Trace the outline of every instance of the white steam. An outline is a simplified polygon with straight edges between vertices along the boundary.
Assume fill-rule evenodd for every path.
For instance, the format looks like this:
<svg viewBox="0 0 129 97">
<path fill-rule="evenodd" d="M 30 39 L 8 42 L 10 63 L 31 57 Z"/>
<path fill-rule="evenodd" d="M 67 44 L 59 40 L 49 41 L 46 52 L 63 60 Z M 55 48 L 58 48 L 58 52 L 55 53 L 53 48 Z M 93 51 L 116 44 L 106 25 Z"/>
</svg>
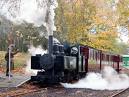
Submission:
<svg viewBox="0 0 129 97">
<path fill-rule="evenodd" d="M 29 54 L 31 54 L 33 56 L 37 54 L 41 54 L 42 55 L 48 52 L 46 51 L 48 50 L 43 50 L 41 46 L 38 46 L 37 48 L 33 46 L 30 46 L 29 50 L 28 48 Z M 31 67 L 31 59 L 27 60 L 27 65 L 25 69 L 25 73 L 28 74 L 32 74 L 36 75 L 38 70 L 32 70 Z"/>
<path fill-rule="evenodd" d="M 37 27 L 38 26 L 45 23 L 45 19 L 47 10 L 47 6 L 48 0 L 43 0 L 42 7 L 39 7 L 39 4 L 36 2 L 39 0 L 23 0 L 19 1 L 17 0 L 18 2 L 11 2 L 11 0 L 7 2 L 3 0 L 1 0 L 1 6 L 0 13 L 5 16 L 10 20 L 17 23 L 21 22 L 26 21 L 30 23 L 34 23 Z M 17 3 L 15 4 L 14 5 L 19 6 L 19 9 L 20 10 L 15 10 L 18 9 L 18 8 L 13 7 L 13 4 L 12 3 Z M 14 16 L 11 14 L 15 14 Z M 3 7 L 2 5 L 3 3 Z"/>
<path fill-rule="evenodd" d="M 42 49 L 42 47 L 41 46 L 35 47 L 31 45 L 29 49 L 28 48 L 29 53 L 33 56 L 37 54 L 41 54 L 42 55 L 48 52 L 47 51 L 47 50 Z"/>
<path fill-rule="evenodd" d="M 4 1 L 6 0 L 1 0 L 0 3 L 0 14 L 4 15 L 8 19 L 16 23 L 23 23 L 21 22 L 25 21 L 29 23 L 33 23 L 36 25 L 34 26 L 39 26 L 43 24 L 45 26 L 46 26 L 48 33 L 52 35 L 54 30 L 56 30 L 56 28 L 54 24 L 54 18 L 55 14 L 54 12 L 55 8 L 59 5 L 58 4 L 56 0 L 16 0 L 14 3 L 12 0 Z"/>
<path fill-rule="evenodd" d="M 55 8 L 59 5 L 58 4 L 56 0 L 50 0 L 49 4 L 48 2 L 47 16 L 46 15 L 47 19 L 46 24 L 47 30 L 49 34 L 49 35 L 53 35 L 53 31 L 57 30 L 56 29 L 55 25 L 54 24 L 55 11 L 54 13 Z"/>
<path fill-rule="evenodd" d="M 129 77 L 125 74 L 119 74 L 111 67 L 107 66 L 106 65 L 101 73 L 92 73 L 94 72 L 88 73 L 86 77 L 80 80 L 76 83 L 72 84 L 66 83 L 61 83 L 64 87 L 69 88 L 86 88 L 98 90 L 115 90 L 124 89 L 128 87 L 129 87 Z"/>
<path fill-rule="evenodd" d="M 21 0 L 20 13 L 17 17 L 16 19 L 19 21 L 22 20 L 24 20 L 30 23 L 33 23 L 38 26 L 45 23 L 45 19 L 47 8 L 47 1 L 45 2 L 44 3 L 42 8 L 39 8 L 37 4 L 36 0 Z"/>
</svg>

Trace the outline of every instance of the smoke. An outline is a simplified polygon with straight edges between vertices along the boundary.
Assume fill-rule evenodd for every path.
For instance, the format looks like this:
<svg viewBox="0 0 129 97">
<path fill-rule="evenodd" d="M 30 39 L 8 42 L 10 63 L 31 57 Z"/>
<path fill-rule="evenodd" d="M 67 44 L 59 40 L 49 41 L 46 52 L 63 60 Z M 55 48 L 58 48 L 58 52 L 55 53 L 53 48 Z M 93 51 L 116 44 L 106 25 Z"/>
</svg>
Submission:
<svg viewBox="0 0 129 97">
<path fill-rule="evenodd" d="M 41 46 L 35 47 L 31 45 L 29 49 L 28 48 L 29 53 L 33 56 L 37 54 L 41 54 L 42 55 L 48 52 L 47 51 L 47 50 L 42 49 L 42 47 Z"/>
<path fill-rule="evenodd" d="M 55 8 L 59 5 L 58 4 L 56 0 L 50 0 L 49 4 L 48 2 L 47 16 L 45 17 L 47 17 L 46 22 L 47 32 L 48 30 L 49 35 L 53 35 L 53 31 L 57 30 L 56 29 L 55 25 L 54 24 L 55 11 L 54 13 Z"/>
<path fill-rule="evenodd" d="M 28 50 L 29 54 L 31 54 L 33 56 L 37 54 L 41 54 L 42 55 L 48 52 L 46 51 L 48 50 L 43 50 L 41 46 L 36 47 L 32 46 L 30 46 L 30 48 Z M 38 70 L 32 70 L 31 67 L 31 59 L 27 60 L 27 65 L 25 69 L 25 73 L 28 74 L 32 74 L 36 75 Z"/>
<path fill-rule="evenodd" d="M 98 90 L 115 90 L 124 89 L 128 87 L 129 87 L 129 77 L 125 74 L 118 74 L 113 68 L 109 66 L 105 66 L 101 73 L 96 73 L 92 72 L 88 73 L 86 77 L 73 84 L 67 83 L 61 83 L 64 87 L 69 88 L 86 88 Z"/>
<path fill-rule="evenodd" d="M 16 0 L 17 1 L 19 2 L 14 2 L 10 0 L 7 2 L 6 2 L 3 0 L 1 0 L 1 7 L 0 11 L 1 11 L 0 13 L 3 15 L 8 19 L 14 22 L 15 23 L 22 23 L 23 21 L 27 21 L 29 23 L 33 23 L 37 26 L 38 26 L 45 23 L 45 18 L 47 10 L 47 6 L 48 0 L 43 0 L 44 2 L 43 4 L 42 2 L 42 7 L 39 7 L 39 3 L 38 5 L 37 2 L 39 0 L 18 0 L 20 1 Z M 16 6 L 18 7 L 15 7 Z"/>
<path fill-rule="evenodd" d="M 54 11 L 55 9 L 58 5 L 56 0 L 16 0 L 15 2 L 11 0 L 5 1 L 6 0 L 1 0 L 0 3 L 0 14 L 4 15 L 6 18 L 14 22 L 15 23 L 23 23 L 21 22 L 25 21 L 29 23 L 33 23 L 36 26 L 45 25 L 49 34 L 50 35 L 52 35 L 54 30 L 56 30 L 56 28 L 54 24 L 54 18 L 55 14 Z"/>
<path fill-rule="evenodd" d="M 33 23 L 37 26 L 39 26 L 45 23 L 45 19 L 47 8 L 46 4 L 47 6 L 47 1 L 42 4 L 45 5 L 41 7 L 43 8 L 39 8 L 37 4 L 36 0 L 21 0 L 20 9 L 20 13 L 17 17 L 16 19 L 19 21 L 22 20 L 24 20 L 30 23 Z"/>
</svg>

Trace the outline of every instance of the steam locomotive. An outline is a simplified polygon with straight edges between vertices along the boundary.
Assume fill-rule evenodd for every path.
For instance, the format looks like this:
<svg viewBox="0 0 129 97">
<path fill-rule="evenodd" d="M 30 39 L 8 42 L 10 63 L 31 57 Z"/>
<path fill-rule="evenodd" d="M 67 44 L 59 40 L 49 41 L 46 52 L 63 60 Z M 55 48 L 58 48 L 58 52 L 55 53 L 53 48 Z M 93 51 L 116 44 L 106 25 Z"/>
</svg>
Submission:
<svg viewBox="0 0 129 97">
<path fill-rule="evenodd" d="M 49 51 L 47 54 L 41 55 L 31 56 L 31 69 L 39 70 L 36 76 L 31 76 L 31 80 L 43 83 L 47 83 L 52 84 L 62 82 L 67 82 L 81 78 L 85 76 L 88 71 L 88 66 L 93 63 L 99 65 L 101 70 L 103 65 L 113 65 L 116 70 L 119 72 L 119 66 L 122 61 L 122 59 L 120 55 L 117 55 L 101 51 L 88 46 L 81 45 L 67 46 L 69 45 L 65 46 L 58 43 L 54 43 L 53 40 L 53 36 L 49 36 L 49 44 L 48 42 L 49 47 Z M 116 66 L 114 66 L 115 63 Z M 91 61 L 93 62 L 90 62 Z"/>
</svg>

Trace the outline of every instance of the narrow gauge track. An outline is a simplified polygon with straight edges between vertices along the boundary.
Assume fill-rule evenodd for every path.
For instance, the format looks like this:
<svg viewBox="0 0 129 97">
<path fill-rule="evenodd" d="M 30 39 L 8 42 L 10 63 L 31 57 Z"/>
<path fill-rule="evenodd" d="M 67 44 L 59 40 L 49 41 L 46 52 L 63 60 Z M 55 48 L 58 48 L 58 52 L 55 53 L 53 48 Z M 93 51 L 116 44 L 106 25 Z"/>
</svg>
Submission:
<svg viewBox="0 0 129 97">
<path fill-rule="evenodd" d="M 46 91 L 48 89 L 44 88 L 39 88 L 41 89 L 29 89 L 31 90 L 27 89 L 21 89 L 13 91 L 5 92 L 0 94 L 0 97 L 9 97 L 7 96 L 12 97 L 16 97 L 26 95 L 32 93 L 37 93 L 42 91 Z"/>
<path fill-rule="evenodd" d="M 127 91 L 129 91 L 129 88 L 125 88 L 127 89 L 124 89 L 118 92 L 113 94 L 114 95 L 108 96 L 111 97 L 121 97 L 119 96 L 123 94 Z"/>
<path fill-rule="evenodd" d="M 42 93 L 40 92 L 44 93 L 42 92 L 46 93 L 47 92 L 47 88 L 52 88 L 48 86 L 44 86 L 40 87 L 37 85 L 33 85 L 33 83 L 28 84 L 28 82 L 23 85 L 14 89 L 8 91 L 2 92 L 0 93 L 0 97 L 19 97 L 28 95 L 33 94 Z M 59 85 L 56 85 L 52 86 L 59 89 L 63 87 Z"/>
<path fill-rule="evenodd" d="M 34 93 L 38 92 L 45 91 L 48 89 L 45 87 L 42 88 L 37 85 L 35 85 L 32 83 L 28 81 L 29 82 L 27 82 L 24 84 L 20 86 L 9 90 L 9 88 L 6 89 L 9 91 L 5 91 L 0 93 L 0 97 L 18 97 L 24 95 L 31 94 L 29 93 Z"/>
</svg>

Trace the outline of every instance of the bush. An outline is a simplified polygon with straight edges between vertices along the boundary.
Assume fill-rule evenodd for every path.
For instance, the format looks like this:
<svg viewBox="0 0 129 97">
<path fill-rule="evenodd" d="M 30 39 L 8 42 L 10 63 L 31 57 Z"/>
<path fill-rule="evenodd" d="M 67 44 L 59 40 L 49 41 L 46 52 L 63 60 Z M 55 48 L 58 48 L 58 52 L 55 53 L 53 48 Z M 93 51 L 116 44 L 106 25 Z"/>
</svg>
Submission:
<svg viewBox="0 0 129 97">
<path fill-rule="evenodd" d="M 0 51 L 0 66 L 7 64 L 6 63 L 4 57 L 5 59 L 5 53 L 7 52 L 3 51 Z"/>
</svg>

